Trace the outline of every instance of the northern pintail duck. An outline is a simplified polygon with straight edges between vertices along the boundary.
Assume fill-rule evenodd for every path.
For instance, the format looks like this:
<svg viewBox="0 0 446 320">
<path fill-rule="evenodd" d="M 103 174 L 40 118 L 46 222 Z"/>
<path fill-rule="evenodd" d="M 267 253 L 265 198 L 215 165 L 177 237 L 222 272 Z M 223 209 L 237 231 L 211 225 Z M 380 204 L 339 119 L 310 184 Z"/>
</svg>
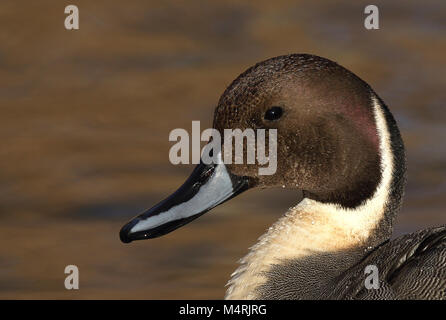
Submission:
<svg viewBox="0 0 446 320">
<path fill-rule="evenodd" d="M 185 183 L 171 196 L 127 223 L 120 232 L 122 242 L 152 238 L 166 234 L 195 219 L 214 207 L 250 188 L 277 186 L 302 190 L 304 199 L 287 212 L 262 235 L 232 275 L 226 295 L 226 299 L 446 299 L 446 227 L 429 228 L 391 240 L 394 219 L 401 206 L 405 183 L 406 167 L 404 145 L 396 123 L 388 108 L 369 85 L 349 71 L 330 60 L 307 54 L 293 54 L 273 58 L 256 64 L 236 78 L 222 95 L 215 111 L 214 127 L 222 133 L 224 128 L 236 129 L 277 128 L 277 172 L 273 175 L 259 175 L 254 165 L 230 164 L 199 164 Z M 371 265 L 378 272 L 379 286 L 366 286 L 367 270 Z"/>
</svg>

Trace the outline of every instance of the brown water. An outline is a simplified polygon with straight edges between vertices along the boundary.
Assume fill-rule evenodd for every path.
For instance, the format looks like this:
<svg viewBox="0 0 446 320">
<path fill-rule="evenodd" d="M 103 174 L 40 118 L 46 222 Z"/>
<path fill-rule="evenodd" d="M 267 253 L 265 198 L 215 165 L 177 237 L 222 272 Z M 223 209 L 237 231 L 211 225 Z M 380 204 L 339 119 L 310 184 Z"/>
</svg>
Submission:
<svg viewBox="0 0 446 320">
<path fill-rule="evenodd" d="M 0 298 L 222 298 L 224 286 L 239 259 L 271 223 L 298 201 L 299 195 L 283 190 L 250 191 L 217 208 L 193 223 L 163 238 L 124 245 L 119 241 L 118 232 L 123 223 L 143 209 L 152 205 L 176 189 L 192 171 L 192 166 L 172 166 L 168 160 L 168 133 L 175 128 L 190 128 L 192 120 L 202 120 L 202 128 L 211 126 L 213 109 L 221 93 L 237 75 L 256 62 L 273 56 L 296 52 L 312 53 L 332 59 L 351 70 L 371 84 L 392 110 L 400 126 L 407 147 L 409 176 L 404 208 L 398 219 L 395 234 L 446 223 L 446 152 L 444 142 L 446 135 L 446 39 L 445 35 L 446 5 L 445 1 L 374 1 L 381 11 L 380 31 L 366 31 L 363 26 L 364 8 L 368 1 L 309 2 L 291 1 L 261 1 L 241 2 L 188 1 L 183 4 L 163 1 L 74 1 L 80 8 L 80 30 L 68 32 L 63 27 L 65 3 L 58 1 L 35 1 L 1 0 L 0 8 Z M 67 291 L 64 287 L 64 267 L 73 263 L 80 268 L 80 291 Z"/>
</svg>

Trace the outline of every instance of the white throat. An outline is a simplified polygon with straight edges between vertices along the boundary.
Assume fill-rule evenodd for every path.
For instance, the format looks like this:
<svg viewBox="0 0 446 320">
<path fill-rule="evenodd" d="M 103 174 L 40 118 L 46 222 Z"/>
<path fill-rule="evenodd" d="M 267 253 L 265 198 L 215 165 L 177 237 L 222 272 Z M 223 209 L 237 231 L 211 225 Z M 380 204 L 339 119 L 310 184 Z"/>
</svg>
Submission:
<svg viewBox="0 0 446 320">
<path fill-rule="evenodd" d="M 257 288 L 267 281 L 265 274 L 272 266 L 281 264 L 288 260 L 297 260 L 318 252 L 335 252 L 357 247 L 367 248 L 367 242 L 372 231 L 376 228 L 383 217 L 388 199 L 392 181 L 392 174 L 394 165 L 389 132 L 383 110 L 377 98 L 372 93 L 372 99 L 379 142 L 382 175 L 381 180 L 373 196 L 362 205 L 354 209 L 346 209 L 334 204 L 325 204 L 306 198 L 293 208 L 289 209 L 287 213 L 271 226 L 267 232 L 263 234 L 245 257 L 240 260 L 240 266 L 231 276 L 225 298 L 230 299 L 254 299 L 258 298 Z"/>
</svg>

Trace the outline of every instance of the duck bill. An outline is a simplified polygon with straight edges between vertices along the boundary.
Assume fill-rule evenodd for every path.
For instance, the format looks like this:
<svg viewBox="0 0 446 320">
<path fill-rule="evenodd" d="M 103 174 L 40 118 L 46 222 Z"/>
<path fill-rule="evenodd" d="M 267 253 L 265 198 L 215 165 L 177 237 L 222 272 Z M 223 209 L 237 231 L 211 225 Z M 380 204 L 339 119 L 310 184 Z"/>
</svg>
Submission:
<svg viewBox="0 0 446 320">
<path fill-rule="evenodd" d="M 231 174 L 223 163 L 205 165 L 202 161 L 194 170 L 191 175 L 183 185 L 173 194 L 153 207 L 134 218 L 123 227 L 120 232 L 120 238 L 122 242 L 127 243 L 136 240 L 141 240 L 159 237 L 168 233 L 192 221 L 218 205 L 241 193 L 249 188 L 249 179 Z"/>
</svg>

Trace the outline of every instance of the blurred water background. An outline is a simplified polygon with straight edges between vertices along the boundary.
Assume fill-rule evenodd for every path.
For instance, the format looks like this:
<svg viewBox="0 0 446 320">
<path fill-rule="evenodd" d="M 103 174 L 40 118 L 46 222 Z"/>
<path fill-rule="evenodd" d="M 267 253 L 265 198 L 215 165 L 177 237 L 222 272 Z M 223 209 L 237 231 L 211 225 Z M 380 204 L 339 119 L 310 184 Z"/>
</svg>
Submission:
<svg viewBox="0 0 446 320">
<path fill-rule="evenodd" d="M 162 238 L 123 245 L 118 238 L 119 229 L 128 219 L 170 194 L 187 178 L 194 166 L 172 166 L 168 160 L 169 132 L 175 128 L 191 129 L 191 120 L 201 120 L 202 129 L 212 126 L 213 110 L 222 91 L 239 73 L 260 60 L 289 53 L 313 53 L 336 61 L 366 80 L 390 107 L 400 126 L 407 150 L 409 177 L 403 210 L 397 220 L 395 235 L 446 222 L 446 125 L 446 36 L 446 1 L 373 1 L 380 8 L 380 30 L 368 31 L 363 27 L 365 1 L 195 1 L 92 1 L 72 0 L 80 9 L 80 31 L 64 30 L 64 1 L 1 0 L 0 8 L 0 298 L 60 298 L 212 299 L 224 297 L 225 284 L 240 258 L 272 222 L 298 201 L 299 195 L 292 191 L 276 190 L 250 191 L 217 208 L 194 222 Z M 64 287 L 64 267 L 75 263 L 80 269 L 80 291 L 67 291 Z"/>
</svg>

